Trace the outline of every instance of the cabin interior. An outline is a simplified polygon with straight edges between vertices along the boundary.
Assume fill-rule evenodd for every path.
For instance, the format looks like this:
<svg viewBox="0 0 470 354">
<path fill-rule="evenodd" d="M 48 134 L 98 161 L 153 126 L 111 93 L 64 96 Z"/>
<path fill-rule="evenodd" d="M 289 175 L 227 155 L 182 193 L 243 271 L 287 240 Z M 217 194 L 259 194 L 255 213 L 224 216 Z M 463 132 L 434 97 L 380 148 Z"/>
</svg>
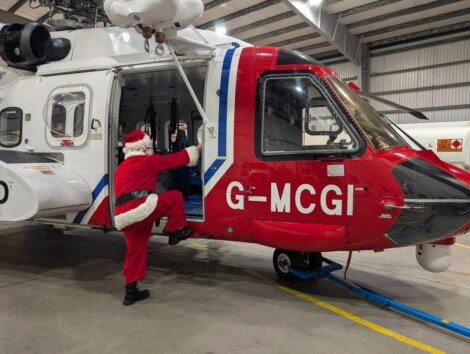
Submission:
<svg viewBox="0 0 470 354">
<path fill-rule="evenodd" d="M 155 153 L 166 154 L 179 151 L 191 145 L 197 145 L 198 141 L 197 135 L 203 121 L 187 88 L 177 69 L 164 70 L 129 74 L 124 76 L 119 114 L 119 131 L 118 138 L 120 142 L 125 135 L 135 129 L 141 129 L 153 139 Z M 201 177 L 201 159 L 197 167 L 182 167 L 160 173 L 157 185 L 157 194 L 170 190 L 179 190 L 183 193 L 185 201 L 185 208 L 188 219 L 203 219 L 203 200 L 202 195 L 203 183 Z M 204 102 L 205 81 L 207 69 L 204 65 L 194 67 L 186 67 L 185 72 L 201 104 Z M 118 163 L 123 162 L 122 145 L 117 151 Z"/>
</svg>

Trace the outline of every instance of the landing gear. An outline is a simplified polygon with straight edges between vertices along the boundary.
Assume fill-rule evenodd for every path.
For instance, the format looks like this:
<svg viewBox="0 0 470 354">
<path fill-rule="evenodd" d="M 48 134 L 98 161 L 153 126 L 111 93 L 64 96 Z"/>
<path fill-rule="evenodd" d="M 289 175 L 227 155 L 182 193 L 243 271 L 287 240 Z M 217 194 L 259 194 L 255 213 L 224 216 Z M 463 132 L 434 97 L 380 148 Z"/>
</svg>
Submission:
<svg viewBox="0 0 470 354">
<path fill-rule="evenodd" d="M 286 280 L 292 280 L 295 275 L 288 271 L 290 267 L 301 270 L 310 270 L 318 268 L 322 266 L 322 257 L 321 253 L 317 252 L 309 253 L 306 252 L 290 251 L 275 249 L 273 256 L 273 265 L 276 272 L 281 279 Z"/>
</svg>

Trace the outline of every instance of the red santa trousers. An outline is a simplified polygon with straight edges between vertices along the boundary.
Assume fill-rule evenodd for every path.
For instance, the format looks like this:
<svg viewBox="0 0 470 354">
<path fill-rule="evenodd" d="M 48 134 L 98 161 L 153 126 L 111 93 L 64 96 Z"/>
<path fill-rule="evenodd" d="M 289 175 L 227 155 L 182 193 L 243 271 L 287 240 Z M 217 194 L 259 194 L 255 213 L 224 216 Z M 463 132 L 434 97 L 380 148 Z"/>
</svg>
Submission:
<svg viewBox="0 0 470 354">
<path fill-rule="evenodd" d="M 168 221 L 165 228 L 166 232 L 173 232 L 182 229 L 187 223 L 185 215 L 184 203 L 182 193 L 178 191 L 170 191 L 158 195 L 158 201 L 157 206 L 153 213 L 143 221 L 133 224 L 123 229 L 127 246 L 127 250 L 124 265 L 124 275 L 126 284 L 142 279 L 146 276 L 147 262 L 147 253 L 149 238 L 155 221 L 168 216 Z"/>
</svg>

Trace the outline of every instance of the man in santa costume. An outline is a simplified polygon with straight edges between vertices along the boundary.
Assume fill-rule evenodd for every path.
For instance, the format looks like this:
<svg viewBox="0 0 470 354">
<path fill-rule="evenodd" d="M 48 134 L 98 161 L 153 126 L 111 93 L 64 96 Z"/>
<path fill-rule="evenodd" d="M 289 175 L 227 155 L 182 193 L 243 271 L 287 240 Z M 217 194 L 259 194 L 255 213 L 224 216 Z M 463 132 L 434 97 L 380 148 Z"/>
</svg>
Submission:
<svg viewBox="0 0 470 354">
<path fill-rule="evenodd" d="M 146 273 L 147 253 L 149 239 L 154 223 L 164 217 L 168 218 L 165 231 L 169 236 L 169 244 L 174 245 L 190 236 L 191 230 L 187 225 L 182 194 L 178 191 L 170 191 L 158 195 L 155 193 L 157 181 L 160 172 L 182 166 L 196 166 L 198 161 L 201 147 L 192 146 L 178 152 L 166 155 L 153 154 L 151 139 L 140 130 L 135 130 L 124 137 L 123 141 L 125 160 L 118 166 L 115 177 L 115 194 L 116 198 L 114 219 L 116 228 L 124 231 L 127 247 L 127 251 L 124 264 L 124 273 L 126 284 L 126 291 L 123 305 L 130 305 L 137 301 L 146 299 L 149 295 L 149 290 L 138 290 L 137 281 L 145 277 Z"/>
</svg>

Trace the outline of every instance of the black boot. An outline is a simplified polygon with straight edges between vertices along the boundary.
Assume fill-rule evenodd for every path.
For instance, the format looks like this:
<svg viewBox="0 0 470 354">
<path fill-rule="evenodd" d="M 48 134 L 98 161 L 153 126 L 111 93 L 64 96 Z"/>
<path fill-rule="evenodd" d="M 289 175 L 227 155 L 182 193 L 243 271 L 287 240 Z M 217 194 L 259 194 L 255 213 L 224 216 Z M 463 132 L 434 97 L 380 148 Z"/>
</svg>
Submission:
<svg viewBox="0 0 470 354">
<path fill-rule="evenodd" d="M 137 287 L 137 283 L 135 280 L 135 282 L 127 284 L 125 287 L 126 291 L 125 296 L 123 303 L 125 305 L 130 305 L 136 302 L 137 301 L 143 300 L 149 297 L 150 292 L 146 289 L 140 291 Z"/>
<path fill-rule="evenodd" d="M 192 231 L 191 228 L 187 227 L 185 227 L 182 229 L 174 232 L 170 232 L 169 235 L 169 239 L 168 241 L 169 245 L 175 245 L 179 243 L 180 241 L 185 240 L 190 236 Z"/>
</svg>

